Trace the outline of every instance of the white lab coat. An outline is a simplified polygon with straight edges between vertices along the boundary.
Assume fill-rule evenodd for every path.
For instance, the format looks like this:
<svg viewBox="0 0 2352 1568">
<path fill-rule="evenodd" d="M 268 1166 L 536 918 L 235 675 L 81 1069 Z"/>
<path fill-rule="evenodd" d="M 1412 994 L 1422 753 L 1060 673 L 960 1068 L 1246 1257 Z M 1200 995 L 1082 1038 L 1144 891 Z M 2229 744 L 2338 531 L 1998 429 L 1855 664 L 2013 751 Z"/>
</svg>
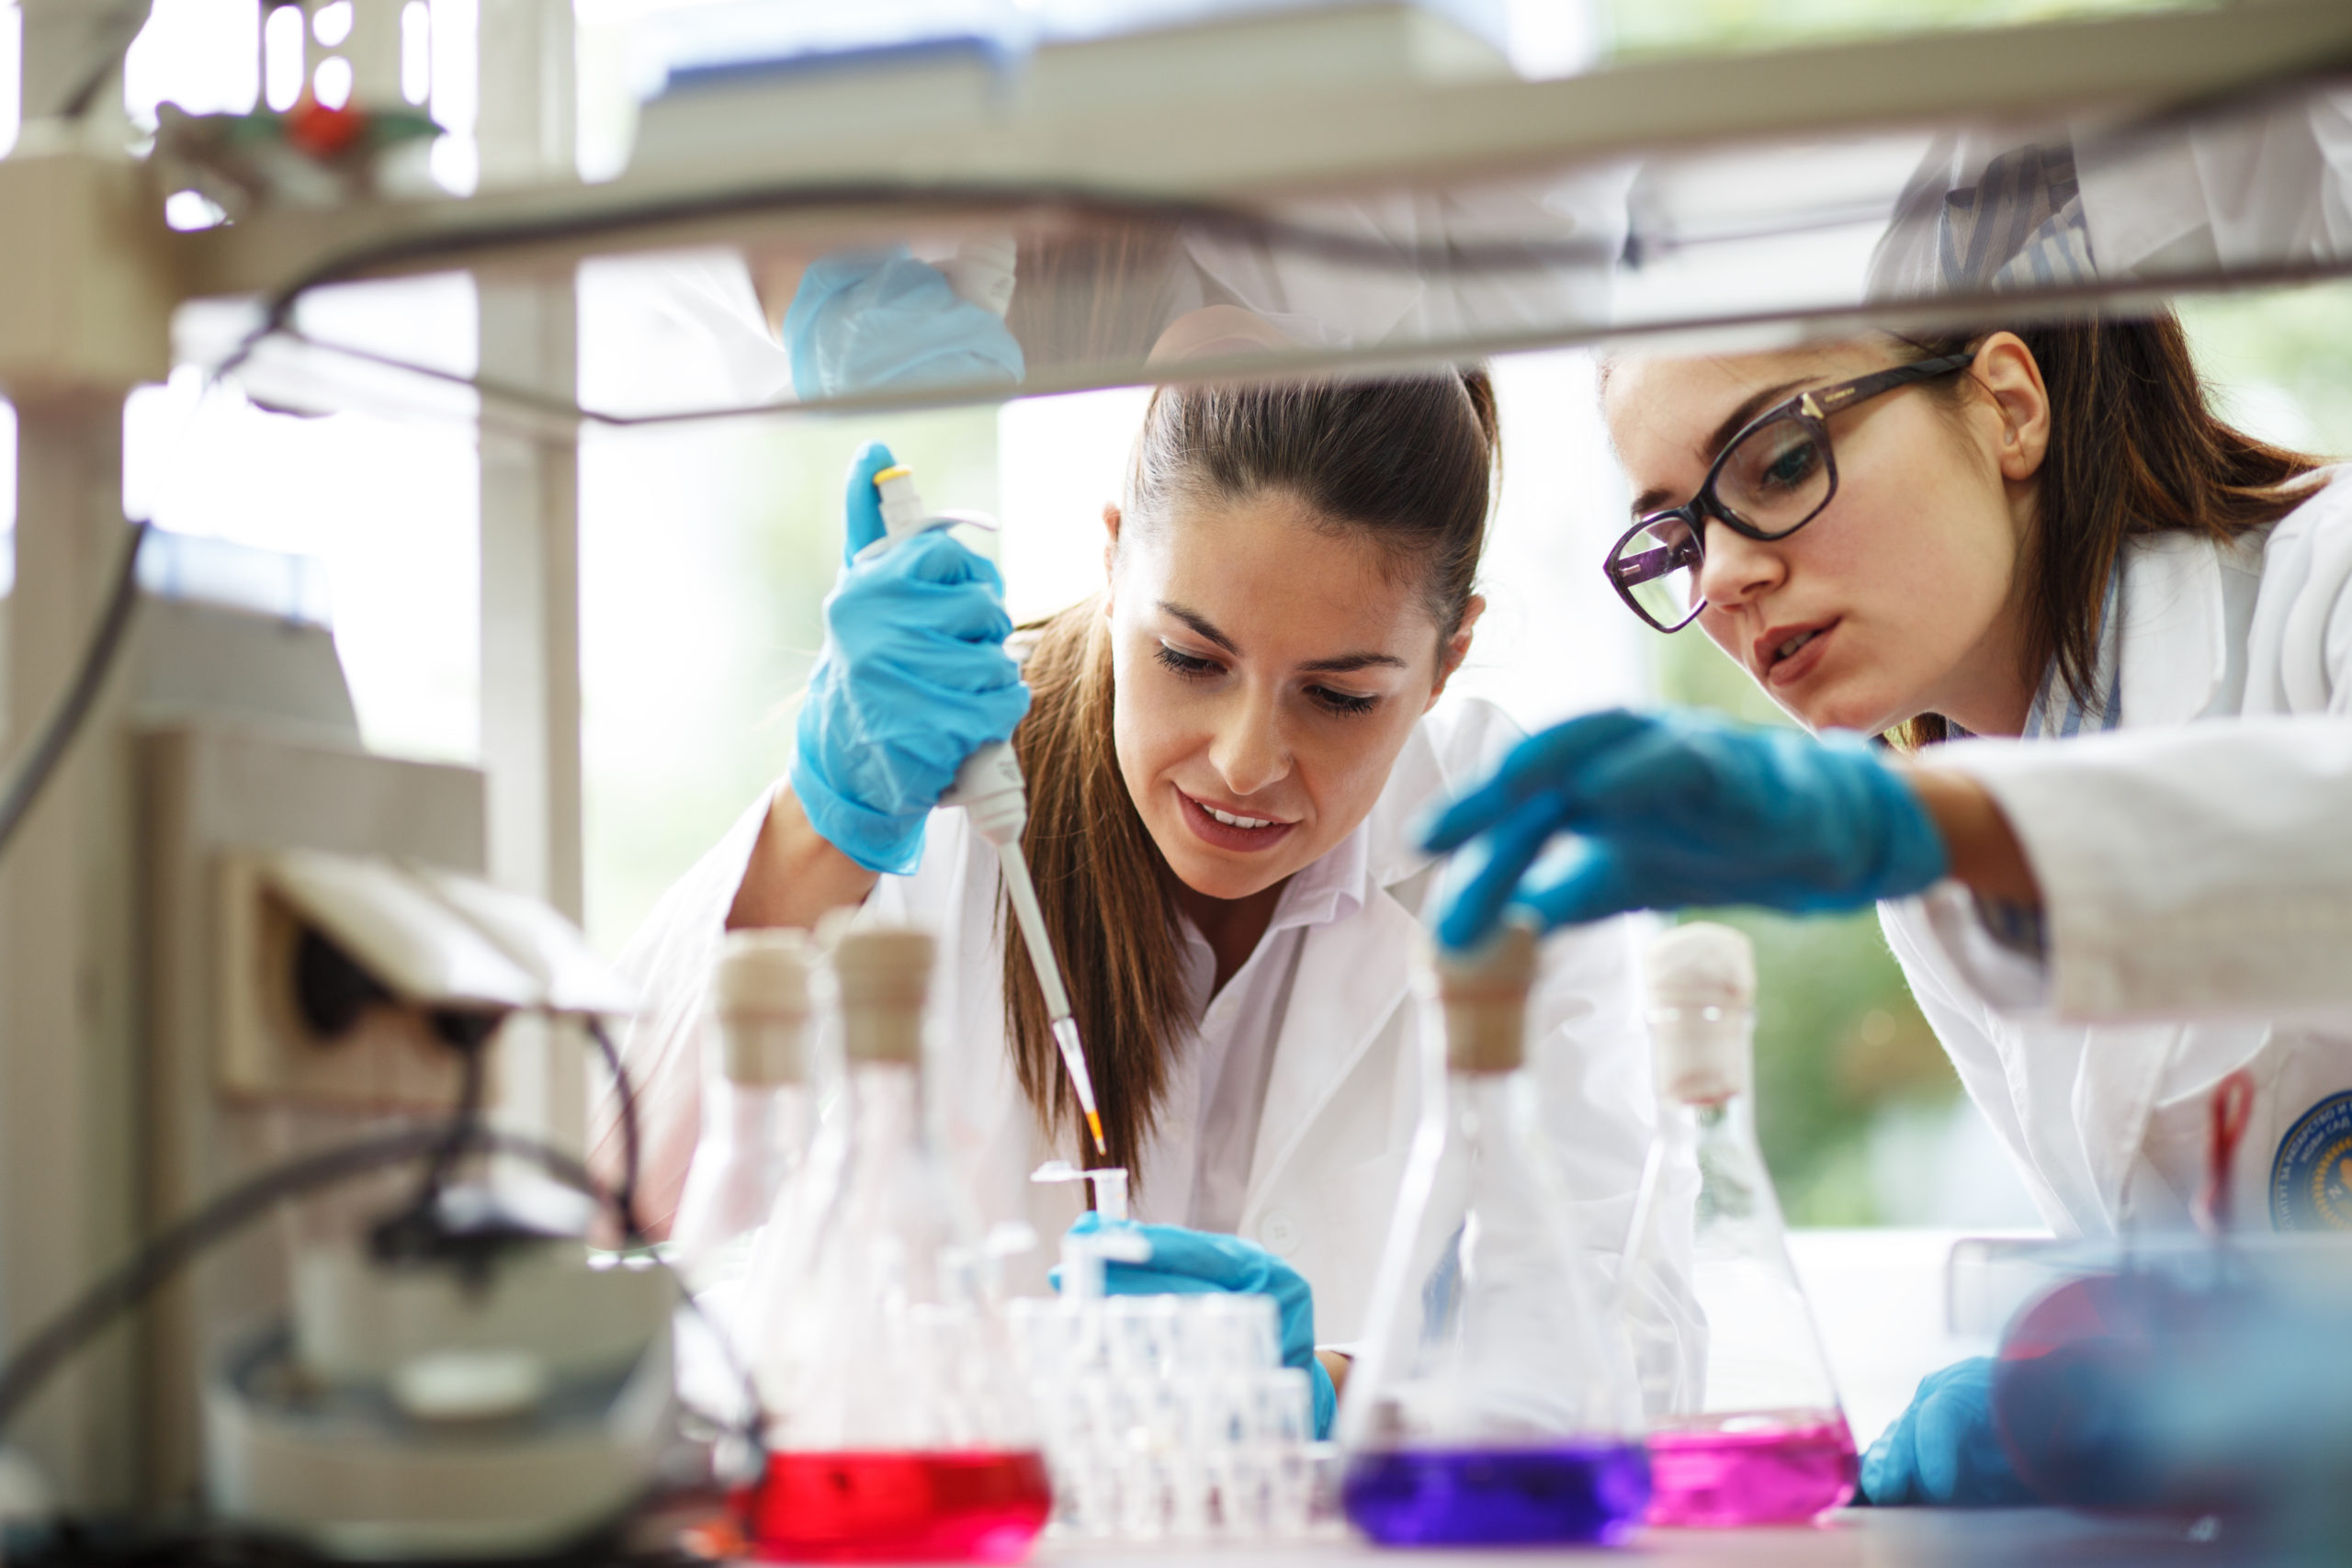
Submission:
<svg viewBox="0 0 2352 1568">
<path fill-rule="evenodd" d="M 1313 1286 L 1319 1341 L 1345 1345 L 1359 1336 L 1423 1099 L 1423 1010 L 1409 993 L 1415 950 L 1437 886 L 1433 861 L 1412 845 L 1409 827 L 1430 804 L 1481 779 L 1521 734 L 1497 708 L 1477 700 L 1452 700 L 1419 724 L 1367 822 L 1362 905 L 1306 932 L 1277 1036 L 1238 1232 L 1286 1258 Z M 1054 1154 L 1014 1082 L 1004 1036 L 998 874 L 992 853 L 955 810 L 933 815 L 922 863 L 910 877 L 885 877 L 858 919 L 927 925 L 940 939 L 927 1077 L 947 1156 L 986 1223 L 1025 1222 L 1051 1245 L 1080 1210 L 1071 1187 L 1031 1185 L 1027 1173 Z M 1636 922 L 1617 919 L 1551 939 L 1531 1009 L 1530 1054 L 1580 1231 L 1598 1250 L 1621 1247 L 1655 1119 L 1646 1037 L 1637 1002 Z M 725 919 L 767 807 L 763 800 L 664 897 L 627 956 L 646 1004 L 625 1046 L 646 1122 L 648 1214 L 666 1215 L 693 1149 L 705 1064 L 706 988 Z M 1042 1250 L 1012 1265 L 1013 1289 L 1042 1292 L 1051 1257 Z M 610 1163 L 616 1137 L 610 1102 L 600 1109 L 597 1158 Z M 1432 1257 L 1453 1225 L 1425 1226 Z"/>
<path fill-rule="evenodd" d="M 1965 1086 L 2018 1162 L 2046 1219 L 2063 1235 L 2111 1235 L 2123 1226 L 2184 1224 L 2207 1176 L 2210 1092 L 2232 1070 L 2250 1071 L 2256 1100 L 2229 1178 L 2239 1224 L 2267 1228 L 2277 1180 L 2309 1188 L 2333 1136 L 2280 1156 L 2301 1121 L 2352 1087 L 2352 486 L 2339 478 L 2274 526 L 2226 548 L 2179 534 L 2136 540 L 2127 549 L 2120 610 L 2120 728 L 2111 735 L 2054 742 L 1959 742 L 1927 759 L 1983 778 L 2016 829 L 2043 888 L 2047 964 L 2022 960 L 1990 941 L 1964 892 L 1951 886 L 1882 908 L 1887 937 Z M 2264 994 L 2276 998 L 2267 1016 L 2250 1008 Z"/>
</svg>

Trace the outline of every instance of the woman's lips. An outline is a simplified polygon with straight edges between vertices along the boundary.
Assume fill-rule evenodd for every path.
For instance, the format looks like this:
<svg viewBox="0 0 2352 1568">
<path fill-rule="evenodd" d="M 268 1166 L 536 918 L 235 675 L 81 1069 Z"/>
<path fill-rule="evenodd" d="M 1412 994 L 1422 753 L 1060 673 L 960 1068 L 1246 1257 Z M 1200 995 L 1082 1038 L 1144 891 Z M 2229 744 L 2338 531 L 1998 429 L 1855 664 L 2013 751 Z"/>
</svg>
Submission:
<svg viewBox="0 0 2352 1568">
<path fill-rule="evenodd" d="M 1199 801 L 1177 788 L 1184 819 L 1198 839 L 1216 848 L 1250 853 L 1273 847 L 1296 827 L 1296 822 L 1274 822 L 1261 828 L 1244 828 L 1220 821 Z M 1229 811 L 1227 815 L 1246 815 Z"/>
<path fill-rule="evenodd" d="M 1774 660 L 1767 669 L 1765 678 L 1767 684 L 1774 688 L 1789 686 L 1802 681 L 1815 670 L 1825 655 L 1826 646 L 1838 628 L 1838 622 L 1832 622 L 1813 634 L 1792 655 Z"/>
</svg>

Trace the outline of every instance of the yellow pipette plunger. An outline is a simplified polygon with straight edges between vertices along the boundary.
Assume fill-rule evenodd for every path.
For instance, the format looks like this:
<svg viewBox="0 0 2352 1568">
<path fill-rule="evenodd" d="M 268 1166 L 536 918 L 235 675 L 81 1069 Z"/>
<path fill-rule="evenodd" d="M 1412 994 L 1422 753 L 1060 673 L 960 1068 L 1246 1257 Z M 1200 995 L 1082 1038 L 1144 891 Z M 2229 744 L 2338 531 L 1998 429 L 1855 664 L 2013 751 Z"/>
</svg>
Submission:
<svg viewBox="0 0 2352 1568">
<path fill-rule="evenodd" d="M 981 748 L 965 761 L 939 805 L 965 807 L 974 829 L 996 850 L 1015 917 L 1043 996 L 1051 1032 L 1060 1052 L 1097 1154 L 1108 1155 L 1095 1094 L 1063 979 L 1048 938 L 1020 838 L 1026 818 L 1025 784 L 1011 743 L 1000 742 Z M 909 468 L 896 465 L 875 475 L 887 538 L 867 550 L 885 549 L 915 534 L 959 523 L 993 527 L 992 520 L 967 513 L 932 513 L 922 506 Z"/>
</svg>

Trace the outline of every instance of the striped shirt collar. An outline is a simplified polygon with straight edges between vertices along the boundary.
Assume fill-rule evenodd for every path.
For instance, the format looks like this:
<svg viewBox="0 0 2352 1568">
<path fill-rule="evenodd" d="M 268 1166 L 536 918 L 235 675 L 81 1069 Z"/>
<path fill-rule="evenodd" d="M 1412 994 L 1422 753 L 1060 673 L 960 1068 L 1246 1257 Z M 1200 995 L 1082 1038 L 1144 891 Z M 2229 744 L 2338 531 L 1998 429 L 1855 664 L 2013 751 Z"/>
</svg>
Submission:
<svg viewBox="0 0 2352 1568">
<path fill-rule="evenodd" d="M 2122 618 L 2120 610 L 2122 576 L 2120 561 L 2110 572 L 2102 605 L 2097 658 L 2090 682 L 2091 702 L 2086 705 L 2063 678 L 2053 660 L 2030 708 L 2020 737 L 2025 739 L 2064 739 L 2085 733 L 2100 733 L 2116 729 L 2121 723 L 2120 642 Z"/>
</svg>

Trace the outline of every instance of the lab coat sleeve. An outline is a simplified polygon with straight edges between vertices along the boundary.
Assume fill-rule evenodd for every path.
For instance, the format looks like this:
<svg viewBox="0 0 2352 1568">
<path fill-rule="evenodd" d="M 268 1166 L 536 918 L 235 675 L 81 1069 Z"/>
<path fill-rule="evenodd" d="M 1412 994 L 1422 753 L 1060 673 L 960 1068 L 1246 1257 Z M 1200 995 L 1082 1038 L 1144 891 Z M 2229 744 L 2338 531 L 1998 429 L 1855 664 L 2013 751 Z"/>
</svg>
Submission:
<svg viewBox="0 0 2352 1568">
<path fill-rule="evenodd" d="M 640 1218 L 654 1237 L 666 1235 L 683 1190 L 699 1134 L 703 1078 L 710 1055 L 709 987 L 725 933 L 727 919 L 773 800 L 774 790 L 763 794 L 723 837 L 663 896 L 622 954 L 621 968 L 639 987 L 640 1004 L 621 1042 L 621 1056 L 632 1086 L 640 1139 L 638 1198 Z M 590 1167 L 609 1184 L 620 1176 L 626 1156 L 619 1099 L 609 1083 L 596 1094 L 590 1116 Z"/>
<path fill-rule="evenodd" d="M 2345 716 L 2346 682 L 2336 681 L 2328 714 L 2244 718 L 2082 738 L 2057 744 L 1973 741 L 1937 749 L 1928 764 L 1968 773 L 1992 794 L 2020 841 L 2042 890 L 2050 969 L 2049 1009 L 2059 1018 L 2089 1022 L 2162 1018 L 2274 1018 L 2336 1013 L 2352 999 L 2352 719 Z"/>
</svg>

